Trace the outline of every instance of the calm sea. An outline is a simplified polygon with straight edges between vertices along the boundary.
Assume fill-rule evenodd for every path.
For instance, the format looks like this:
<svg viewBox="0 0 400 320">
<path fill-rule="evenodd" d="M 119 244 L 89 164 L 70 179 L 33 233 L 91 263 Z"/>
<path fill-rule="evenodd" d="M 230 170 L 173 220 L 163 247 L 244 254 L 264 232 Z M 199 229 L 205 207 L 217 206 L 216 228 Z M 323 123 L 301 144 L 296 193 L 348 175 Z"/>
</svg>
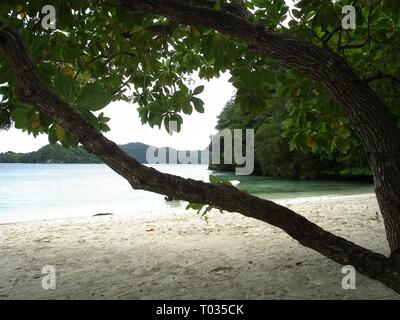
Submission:
<svg viewBox="0 0 400 320">
<path fill-rule="evenodd" d="M 148 192 L 133 190 L 127 182 L 105 165 L 83 164 L 0 164 L 0 223 L 31 220 L 89 216 L 100 213 L 112 213 L 116 215 L 153 215 L 176 214 L 186 207 L 186 203 L 182 201 L 165 202 L 163 196 Z M 239 187 L 253 194 L 270 199 L 277 199 L 329 195 L 342 195 L 368 193 L 373 191 L 372 185 L 363 183 L 322 181 L 292 181 L 259 177 L 240 177 L 223 174 L 228 178 L 241 181 Z M 207 181 L 212 171 L 208 171 L 205 165 L 154 165 L 158 170 L 169 173 L 199 180 Z"/>
</svg>

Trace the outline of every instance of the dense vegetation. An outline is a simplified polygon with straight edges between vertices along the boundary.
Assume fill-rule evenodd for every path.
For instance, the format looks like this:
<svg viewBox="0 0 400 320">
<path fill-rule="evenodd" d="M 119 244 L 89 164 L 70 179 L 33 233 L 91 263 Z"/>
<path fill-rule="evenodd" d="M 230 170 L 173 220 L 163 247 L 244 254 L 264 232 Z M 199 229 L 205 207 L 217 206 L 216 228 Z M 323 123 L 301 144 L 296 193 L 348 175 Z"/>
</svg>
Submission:
<svg viewBox="0 0 400 320">
<path fill-rule="evenodd" d="M 218 118 L 218 123 L 216 128 L 220 131 L 224 129 L 244 129 L 251 128 L 255 130 L 255 173 L 276 177 L 301 178 L 350 178 L 372 176 L 371 170 L 358 138 L 350 131 L 345 131 L 344 135 L 351 135 L 350 139 L 349 148 L 342 152 L 337 150 L 329 154 L 317 150 L 313 152 L 307 148 L 299 149 L 291 144 L 284 127 L 288 124 L 289 113 L 284 104 L 270 103 L 264 111 L 256 115 L 249 111 L 243 111 L 239 103 L 232 99 L 226 106 Z M 234 169 L 234 165 L 225 165 L 210 165 L 211 168 L 224 171 L 230 171 Z M 310 146 L 313 141 L 306 141 Z"/>
</svg>

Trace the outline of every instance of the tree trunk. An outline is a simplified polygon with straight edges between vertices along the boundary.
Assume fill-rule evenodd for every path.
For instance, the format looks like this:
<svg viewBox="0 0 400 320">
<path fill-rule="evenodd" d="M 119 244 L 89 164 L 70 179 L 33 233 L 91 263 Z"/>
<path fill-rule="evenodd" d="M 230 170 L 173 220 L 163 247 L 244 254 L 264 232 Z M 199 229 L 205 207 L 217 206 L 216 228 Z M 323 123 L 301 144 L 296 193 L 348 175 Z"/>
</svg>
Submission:
<svg viewBox="0 0 400 320">
<path fill-rule="evenodd" d="M 382 157 L 380 162 L 375 158 L 370 159 L 374 170 L 375 180 L 375 190 L 385 224 L 386 234 L 391 250 L 391 254 L 392 258 L 398 260 L 400 264 L 400 181 L 400 169 L 399 162 L 400 154 L 398 154 L 396 159 L 387 157 L 387 158 Z"/>
</svg>

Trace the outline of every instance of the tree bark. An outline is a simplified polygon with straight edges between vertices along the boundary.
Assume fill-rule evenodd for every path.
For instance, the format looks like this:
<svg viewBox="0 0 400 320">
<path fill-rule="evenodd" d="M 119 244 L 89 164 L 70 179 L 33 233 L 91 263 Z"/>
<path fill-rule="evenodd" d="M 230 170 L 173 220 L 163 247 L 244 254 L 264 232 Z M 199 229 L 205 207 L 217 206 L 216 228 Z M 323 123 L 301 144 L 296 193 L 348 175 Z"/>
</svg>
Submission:
<svg viewBox="0 0 400 320">
<path fill-rule="evenodd" d="M 400 267 L 394 260 L 364 248 L 324 230 L 293 211 L 270 201 L 264 200 L 242 192 L 232 186 L 211 184 L 161 173 L 154 169 L 142 165 L 122 151 L 116 144 L 106 138 L 84 119 L 80 114 L 50 91 L 42 81 L 39 74 L 29 56 L 17 30 L 13 29 L 2 29 L 0 33 L 0 48 L 11 65 L 18 82 L 22 101 L 34 106 L 39 111 L 49 115 L 68 131 L 78 137 L 80 142 L 88 151 L 95 154 L 111 168 L 126 179 L 134 189 L 140 189 L 154 192 L 196 203 L 206 203 L 230 212 L 239 212 L 245 216 L 266 222 L 281 229 L 303 245 L 313 249 L 336 262 L 343 265 L 352 265 L 361 273 L 379 281 L 396 291 L 400 293 Z"/>
<path fill-rule="evenodd" d="M 396 124 L 394 119 L 384 101 L 366 82 L 361 80 L 342 58 L 325 48 L 321 48 L 298 38 L 282 33 L 276 33 L 260 25 L 254 24 L 236 15 L 221 11 L 216 11 L 206 6 L 202 0 L 162 0 L 114 0 L 115 5 L 122 7 L 126 10 L 148 12 L 165 16 L 182 24 L 210 28 L 244 41 L 248 43 L 250 49 L 257 52 L 261 55 L 274 58 L 312 78 L 323 84 L 332 98 L 340 104 L 353 125 L 362 142 L 374 174 L 375 190 L 385 225 L 387 237 L 393 257 L 400 256 L 400 131 Z"/>
</svg>

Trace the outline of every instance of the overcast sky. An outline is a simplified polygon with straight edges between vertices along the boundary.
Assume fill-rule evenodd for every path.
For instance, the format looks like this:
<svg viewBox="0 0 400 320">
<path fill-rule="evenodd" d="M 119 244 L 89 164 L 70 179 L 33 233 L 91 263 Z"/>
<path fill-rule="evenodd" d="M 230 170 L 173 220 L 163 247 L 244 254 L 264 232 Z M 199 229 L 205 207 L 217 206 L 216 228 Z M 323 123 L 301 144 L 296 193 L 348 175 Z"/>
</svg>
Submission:
<svg viewBox="0 0 400 320">
<path fill-rule="evenodd" d="M 228 81 L 230 75 L 227 73 L 220 77 L 209 82 L 199 80 L 195 83 L 198 85 L 205 84 L 205 91 L 200 96 L 205 103 L 205 114 L 200 114 L 196 112 L 189 116 L 184 116 L 184 121 L 181 132 L 170 136 L 163 127 L 153 129 L 147 125 L 142 125 L 137 110 L 137 105 L 130 104 L 123 102 L 115 102 L 111 104 L 103 110 L 107 116 L 111 118 L 109 125 L 112 130 L 105 135 L 118 144 L 123 144 L 133 142 L 141 142 L 158 147 L 167 146 L 179 149 L 204 149 L 208 145 L 210 135 L 216 133 L 215 128 L 217 121 L 217 117 L 226 103 L 234 95 L 234 89 Z M 0 131 L 0 152 L 12 151 L 17 152 L 26 152 L 35 151 L 48 143 L 47 135 L 42 135 L 36 138 L 16 129 L 11 129 L 8 131 Z"/>
</svg>

